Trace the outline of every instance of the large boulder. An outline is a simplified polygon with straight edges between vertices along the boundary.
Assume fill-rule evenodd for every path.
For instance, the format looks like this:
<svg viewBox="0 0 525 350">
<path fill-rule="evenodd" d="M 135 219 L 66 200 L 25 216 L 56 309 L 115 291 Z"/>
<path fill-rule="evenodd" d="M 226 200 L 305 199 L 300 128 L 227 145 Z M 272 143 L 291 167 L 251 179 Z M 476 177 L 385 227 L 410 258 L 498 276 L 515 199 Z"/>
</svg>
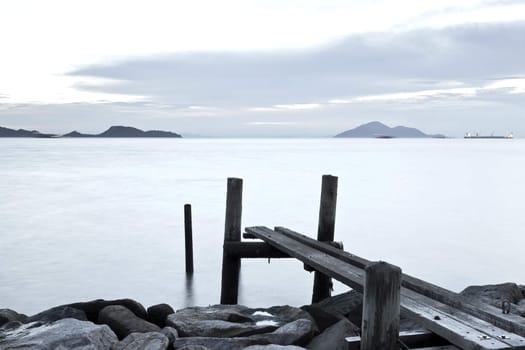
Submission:
<svg viewBox="0 0 525 350">
<path fill-rule="evenodd" d="M 359 291 L 351 290 L 350 291 L 337 295 L 329 297 L 313 305 L 318 307 L 326 311 L 334 314 L 338 314 L 347 318 L 353 323 L 357 325 L 361 324 L 362 317 L 363 299 L 363 294 L 358 292 Z"/>
<path fill-rule="evenodd" d="M 240 350 L 257 343 L 247 338 L 227 338 L 205 337 L 185 337 L 176 339 L 173 345 L 173 350 Z"/>
<path fill-rule="evenodd" d="M 288 323 L 280 327 L 276 330 L 270 333 L 251 336 L 248 338 L 255 340 L 260 344 L 269 343 L 267 344 L 288 345 L 305 345 L 312 339 L 314 332 L 314 325 L 312 321 L 308 319 L 298 319 L 298 320 Z"/>
<path fill-rule="evenodd" d="M 99 314 L 98 323 L 107 324 L 115 333 L 119 339 L 123 339 L 130 334 L 136 332 L 140 333 L 155 332 L 159 332 L 162 330 L 158 326 L 138 317 L 131 311 L 125 307 L 120 305 L 110 305 L 102 309 Z"/>
<path fill-rule="evenodd" d="M 167 350 L 169 343 L 168 338 L 162 334 L 157 332 L 149 332 L 147 333 L 132 333 L 125 338 L 121 341 L 113 346 L 112 350 Z"/>
<path fill-rule="evenodd" d="M 244 348 L 243 350 L 305 350 L 305 348 L 297 346 L 292 345 L 288 345 L 286 346 L 273 344 L 269 344 L 267 345 L 255 345 Z M 328 348 L 323 348 L 326 349 L 330 349 Z"/>
<path fill-rule="evenodd" d="M 240 305 L 216 305 L 208 307 L 192 307 L 179 310 L 175 313 L 168 316 L 166 323 L 169 326 L 175 328 L 182 337 L 215 337 L 224 338 L 248 336 L 254 334 L 270 332 L 276 329 L 277 325 L 273 323 L 258 323 L 256 319 L 250 316 L 250 309 Z"/>
<path fill-rule="evenodd" d="M 328 328 L 322 333 L 314 338 L 307 346 L 307 350 L 323 350 L 327 349 L 336 350 L 347 350 L 347 344 L 345 338 L 347 337 L 359 335 L 359 328 L 346 319 L 342 319 L 335 324 Z"/>
<path fill-rule="evenodd" d="M 78 319 L 63 319 L 52 323 L 42 324 L 38 322 L 25 324 L 13 330 L 0 332 L 0 349 L 5 350 L 37 350 L 60 349 L 83 350 L 110 350 L 112 345 L 117 343 L 118 339 L 108 326 L 104 325 L 96 325 L 91 322 L 76 320 Z"/>
<path fill-rule="evenodd" d="M 460 294 L 466 297 L 481 301 L 498 307 L 502 307 L 502 302 L 506 300 L 514 304 L 518 304 L 523 298 L 522 292 L 516 283 L 503 283 L 501 284 L 474 286 L 470 286 L 463 290 Z"/>
<path fill-rule="evenodd" d="M 57 306 L 34 315 L 29 317 L 26 322 L 36 322 L 49 323 L 57 321 L 63 319 L 68 318 L 72 318 L 77 319 L 83 321 L 87 321 L 86 314 L 82 310 L 74 308 L 67 306 Z"/>
<path fill-rule="evenodd" d="M 167 304 L 159 304 L 151 306 L 147 309 L 147 319 L 148 321 L 157 325 L 162 328 L 165 327 L 166 323 L 167 316 L 175 312 L 171 306 Z"/>
<path fill-rule="evenodd" d="M 10 322 L 15 322 L 26 323 L 28 317 L 26 315 L 17 313 L 16 311 L 9 309 L 0 309 L 0 326 L 2 326 L 7 323 Z"/>
<path fill-rule="evenodd" d="M 141 304 L 134 300 L 130 299 L 104 300 L 102 299 L 98 299 L 92 301 L 75 303 L 71 304 L 63 305 L 79 309 L 84 311 L 89 321 L 97 322 L 100 311 L 107 306 L 114 305 L 120 305 L 125 307 L 134 313 L 138 317 L 143 319 L 147 319 L 147 313 L 145 308 Z"/>
<path fill-rule="evenodd" d="M 342 319 L 345 317 L 338 313 L 331 312 L 316 305 L 305 305 L 300 308 L 306 311 L 312 317 L 316 324 L 319 332 L 323 332 L 324 330 L 340 321 Z"/>
</svg>

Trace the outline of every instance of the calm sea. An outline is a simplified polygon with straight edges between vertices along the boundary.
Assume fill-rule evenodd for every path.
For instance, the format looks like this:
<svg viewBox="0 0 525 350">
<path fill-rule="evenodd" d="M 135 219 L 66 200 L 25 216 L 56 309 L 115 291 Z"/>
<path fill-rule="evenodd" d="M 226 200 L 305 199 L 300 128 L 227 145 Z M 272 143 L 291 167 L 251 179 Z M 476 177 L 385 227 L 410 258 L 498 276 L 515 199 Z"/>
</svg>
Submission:
<svg viewBox="0 0 525 350">
<path fill-rule="evenodd" d="M 406 272 L 457 291 L 468 285 L 510 281 L 525 283 L 523 250 L 525 245 L 525 140 L 397 139 L 0 139 L 0 306 L 31 314 L 55 305 L 98 298 L 133 298 L 146 305 L 167 302 L 178 308 L 188 305 L 207 305 L 219 302 L 222 244 L 227 176 L 244 178 L 243 226 L 285 226 L 312 236 L 316 235 L 322 174 L 339 176 L 336 240 L 343 241 L 346 250 L 370 259 L 382 259 L 398 265 Z M 254 306 L 284 304 L 301 305 L 309 302 L 313 277 L 296 261 L 262 260 L 243 261 L 240 302 Z M 184 203 L 192 203 L 195 258 L 195 275 L 191 281 L 184 275 L 183 207 Z M 336 284 L 336 292 L 345 290 L 344 286 Z"/>
</svg>

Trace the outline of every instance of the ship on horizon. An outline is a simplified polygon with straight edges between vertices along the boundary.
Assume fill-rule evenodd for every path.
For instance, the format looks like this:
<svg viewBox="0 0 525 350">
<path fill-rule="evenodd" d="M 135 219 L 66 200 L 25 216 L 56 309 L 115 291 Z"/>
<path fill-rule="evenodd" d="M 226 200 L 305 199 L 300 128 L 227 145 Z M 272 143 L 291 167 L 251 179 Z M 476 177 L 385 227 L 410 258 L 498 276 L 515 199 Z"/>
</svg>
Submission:
<svg viewBox="0 0 525 350">
<path fill-rule="evenodd" d="M 469 132 L 467 132 L 464 137 L 466 139 L 513 139 L 513 137 L 514 137 L 512 132 L 505 136 L 503 135 L 493 135 L 495 134 L 487 135 L 479 135 L 479 133 L 473 134 Z"/>
</svg>

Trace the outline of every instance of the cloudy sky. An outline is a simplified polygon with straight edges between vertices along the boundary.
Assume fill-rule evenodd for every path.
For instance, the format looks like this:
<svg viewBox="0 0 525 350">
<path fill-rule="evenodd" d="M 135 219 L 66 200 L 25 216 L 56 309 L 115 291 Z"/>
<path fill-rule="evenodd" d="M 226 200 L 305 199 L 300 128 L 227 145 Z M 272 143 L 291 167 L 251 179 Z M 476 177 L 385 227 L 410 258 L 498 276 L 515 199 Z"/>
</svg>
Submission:
<svg viewBox="0 0 525 350">
<path fill-rule="evenodd" d="M 519 137 L 525 134 L 525 0 L 425 0 L 297 0 L 261 1 L 255 0 L 129 1 L 36 1 L 19 0 L 0 2 L 0 126 L 35 129 L 47 132 L 100 132 L 112 125 L 131 125 L 145 129 L 166 129 L 189 135 L 227 137 L 274 136 L 309 137 L 329 136 L 369 121 L 378 120 L 392 126 L 401 124 L 421 128 L 424 132 L 460 136 L 467 131 L 502 134 L 512 131 Z"/>
</svg>

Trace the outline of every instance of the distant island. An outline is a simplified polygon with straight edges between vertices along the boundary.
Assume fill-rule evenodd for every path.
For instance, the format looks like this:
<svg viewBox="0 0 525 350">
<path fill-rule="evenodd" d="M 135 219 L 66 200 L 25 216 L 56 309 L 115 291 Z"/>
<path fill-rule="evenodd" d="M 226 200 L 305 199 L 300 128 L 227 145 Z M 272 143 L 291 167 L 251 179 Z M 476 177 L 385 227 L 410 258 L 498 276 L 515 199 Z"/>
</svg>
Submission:
<svg viewBox="0 0 525 350">
<path fill-rule="evenodd" d="M 369 123 L 361 125 L 353 129 L 345 131 L 335 136 L 337 138 L 445 138 L 445 136 L 440 134 L 432 135 L 426 134 L 417 129 L 403 126 L 397 126 L 392 128 L 378 121 L 374 121 Z"/>
<path fill-rule="evenodd" d="M 63 137 L 74 138 L 93 138 L 97 137 L 104 138 L 135 138 L 139 137 L 158 138 L 181 138 L 181 135 L 173 132 L 157 130 L 144 131 L 137 128 L 125 126 L 111 126 L 109 129 L 99 134 L 84 134 L 74 131 L 63 135 L 47 134 L 41 133 L 36 130 L 30 131 L 23 129 L 16 130 L 3 127 L 0 127 L 0 137 L 20 137 L 53 138 Z"/>
</svg>

